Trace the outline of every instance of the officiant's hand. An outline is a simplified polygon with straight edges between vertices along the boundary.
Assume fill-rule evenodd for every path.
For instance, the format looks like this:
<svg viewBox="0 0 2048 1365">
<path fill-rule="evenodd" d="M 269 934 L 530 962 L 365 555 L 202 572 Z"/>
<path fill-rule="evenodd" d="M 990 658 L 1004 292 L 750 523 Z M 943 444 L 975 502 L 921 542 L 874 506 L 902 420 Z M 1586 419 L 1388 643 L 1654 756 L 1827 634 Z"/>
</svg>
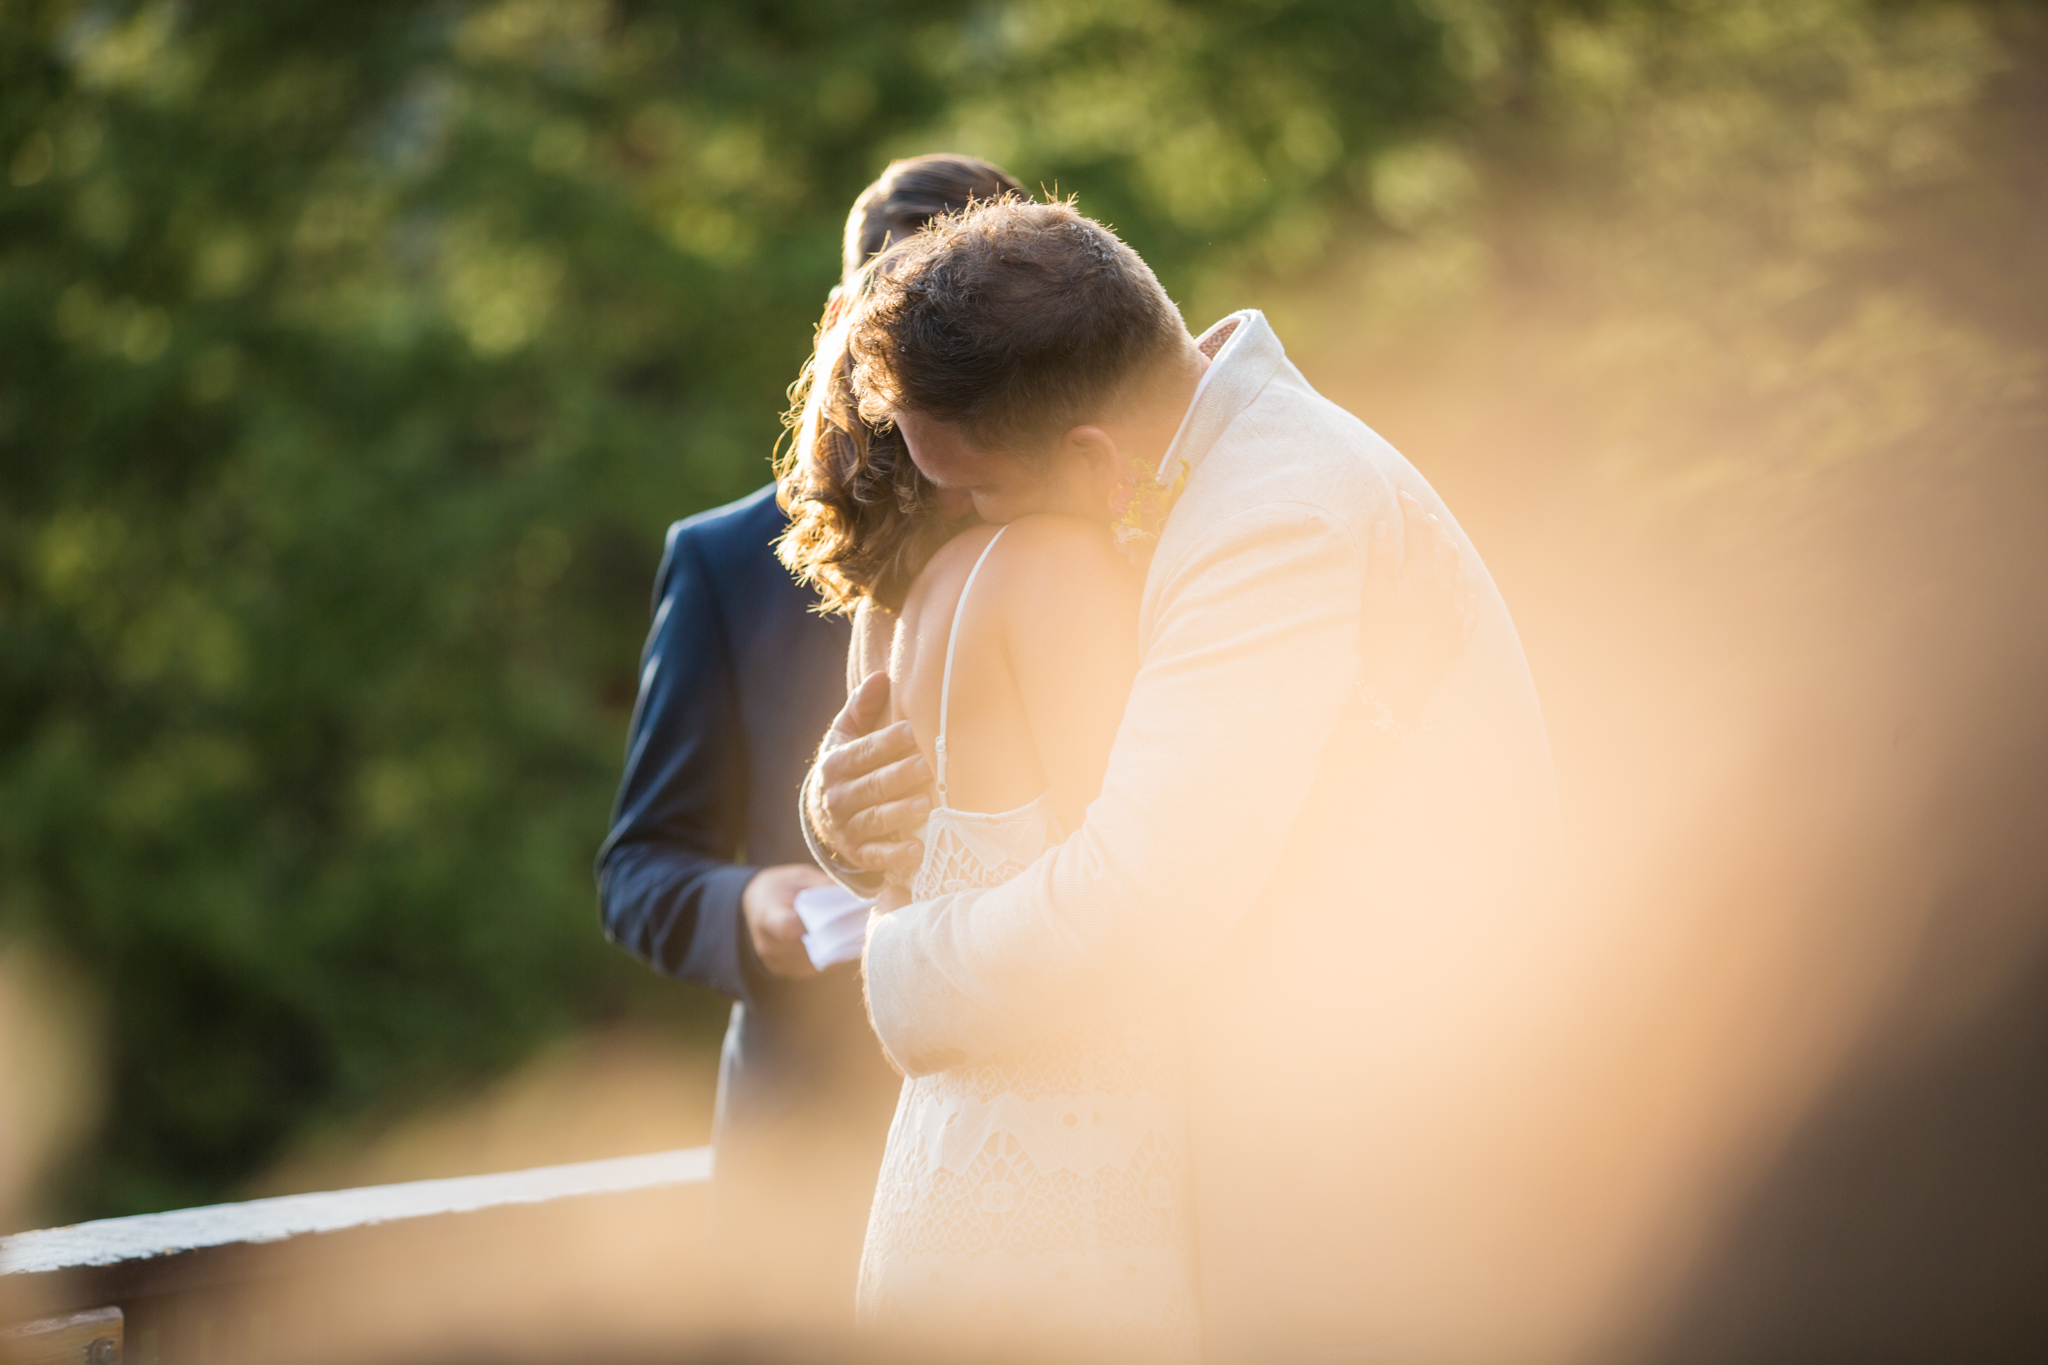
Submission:
<svg viewBox="0 0 2048 1365">
<path fill-rule="evenodd" d="M 866 871 L 884 873 L 907 883 L 924 854 L 921 842 L 910 836 L 929 815 L 932 774 L 906 721 L 877 728 L 887 715 L 889 680 L 879 671 L 866 678 L 835 719 L 821 748 L 816 781 L 810 784 L 809 812 L 814 831 L 842 864 Z"/>
<path fill-rule="evenodd" d="M 1400 492 L 1403 552 L 1397 557 L 1389 525 L 1383 521 L 1374 524 L 1368 546 L 1361 637 L 1365 686 L 1402 722 L 1414 720 L 1468 643 L 1477 623 L 1477 601 L 1451 531 L 1411 493 Z"/>
<path fill-rule="evenodd" d="M 803 944 L 804 927 L 795 906 L 795 897 L 802 891 L 832 883 L 815 865 L 791 864 L 762 868 L 748 881 L 741 895 L 741 912 L 753 947 L 762 964 L 775 976 L 792 979 L 818 975 Z"/>
</svg>

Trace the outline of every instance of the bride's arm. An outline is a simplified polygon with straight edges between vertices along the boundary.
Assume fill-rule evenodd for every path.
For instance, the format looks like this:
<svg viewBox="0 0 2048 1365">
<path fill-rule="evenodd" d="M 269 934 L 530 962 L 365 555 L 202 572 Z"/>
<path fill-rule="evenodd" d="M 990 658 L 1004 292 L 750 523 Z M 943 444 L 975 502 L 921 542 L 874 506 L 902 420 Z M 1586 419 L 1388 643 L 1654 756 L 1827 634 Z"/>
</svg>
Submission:
<svg viewBox="0 0 2048 1365">
<path fill-rule="evenodd" d="M 895 621 L 895 617 L 864 597 L 854 611 L 848 652 L 847 687 L 849 694 L 856 690 L 866 678 L 875 673 L 887 671 Z"/>
<path fill-rule="evenodd" d="M 821 778 L 825 758 L 836 748 L 860 737 L 870 747 L 875 747 L 874 732 L 888 726 L 887 663 L 896 618 L 864 598 L 855 610 L 848 650 L 846 676 L 848 700 L 822 743 L 820 755 L 804 778 L 799 795 L 799 825 L 814 862 L 845 889 L 869 898 L 884 890 L 885 874 L 881 869 L 914 868 L 920 849 L 914 840 L 867 846 L 876 856 L 849 866 L 823 833 Z M 885 761 L 916 758 L 905 726 L 897 751 L 883 751 Z M 913 796 L 913 790 L 891 787 L 877 789 L 885 802 Z M 878 823 L 877 828 L 894 829 L 892 824 Z M 886 819 L 886 807 L 876 815 Z"/>
</svg>

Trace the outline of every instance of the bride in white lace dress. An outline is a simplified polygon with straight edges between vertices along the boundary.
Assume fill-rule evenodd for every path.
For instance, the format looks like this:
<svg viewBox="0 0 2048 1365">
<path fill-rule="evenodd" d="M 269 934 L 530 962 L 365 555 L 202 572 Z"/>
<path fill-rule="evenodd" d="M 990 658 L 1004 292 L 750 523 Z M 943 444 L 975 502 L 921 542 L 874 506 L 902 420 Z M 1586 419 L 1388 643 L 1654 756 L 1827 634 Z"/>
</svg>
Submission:
<svg viewBox="0 0 2048 1365">
<path fill-rule="evenodd" d="M 1070 1032 L 1005 1055 L 906 1082 L 889 1137 L 864 1250 L 857 1303 L 863 1323 L 874 1327 L 945 1333 L 978 1343 L 1055 1336 L 1128 1358 L 1192 1359 L 1199 1344 L 1176 1024 L 1164 1011 Z M 1134 664 L 1137 579 L 1100 526 L 1036 515 L 999 529 L 976 527 L 938 549 L 912 586 L 896 625 L 889 666 L 898 711 L 929 744 L 937 798 L 922 834 L 926 852 L 908 898 L 1004 883 L 1061 840 L 1096 793 Z"/>
</svg>

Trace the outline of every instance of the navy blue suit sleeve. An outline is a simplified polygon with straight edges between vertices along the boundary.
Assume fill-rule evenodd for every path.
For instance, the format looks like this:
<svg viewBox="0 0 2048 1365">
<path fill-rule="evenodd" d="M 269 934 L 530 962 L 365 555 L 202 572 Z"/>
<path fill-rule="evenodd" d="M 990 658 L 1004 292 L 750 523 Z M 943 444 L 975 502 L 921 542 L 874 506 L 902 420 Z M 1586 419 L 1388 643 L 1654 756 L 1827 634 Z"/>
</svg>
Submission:
<svg viewBox="0 0 2048 1365">
<path fill-rule="evenodd" d="M 610 831 L 596 863 L 601 911 L 607 936 L 657 970 L 745 1000 L 763 977 L 741 923 L 740 896 L 756 869 L 735 862 L 743 844 L 747 777 L 730 642 L 704 562 L 687 527 L 672 531 L 657 582 L 652 628 L 642 655 L 638 695 L 629 732 L 626 761 Z"/>
</svg>

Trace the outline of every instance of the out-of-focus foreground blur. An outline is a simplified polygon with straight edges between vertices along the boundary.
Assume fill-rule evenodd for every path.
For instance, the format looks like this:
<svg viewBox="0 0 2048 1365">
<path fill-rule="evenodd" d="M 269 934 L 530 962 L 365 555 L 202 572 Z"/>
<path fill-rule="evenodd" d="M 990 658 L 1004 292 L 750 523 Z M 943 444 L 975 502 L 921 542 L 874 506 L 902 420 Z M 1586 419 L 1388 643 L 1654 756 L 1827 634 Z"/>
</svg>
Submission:
<svg viewBox="0 0 2048 1365">
<path fill-rule="evenodd" d="M 0 1211 L 10 1228 L 236 1197 L 649 1151 L 703 1141 L 719 1004 L 653 977 L 601 941 L 590 891 L 664 524 L 764 483 L 779 410 L 835 271 L 844 208 L 891 155 L 946 149 L 985 155 L 1112 223 L 1152 262 L 1196 329 L 1232 307 L 1263 307 L 1307 376 L 1401 447 L 1457 510 L 1514 610 L 1549 720 L 1573 856 L 1571 894 L 1518 948 L 1512 988 L 1458 1004 L 1516 1039 L 1485 1057 L 1410 1059 L 1434 1101 L 1360 1139 L 1360 1160 L 1431 1157 L 1456 1175 L 1435 1233 L 1464 1256 L 1455 1295 L 1408 1297 L 1417 1359 L 2042 1359 L 2048 1345 L 2048 996 L 2048 460 L 2048 20 L 2036 6 L 1827 0 L 1274 0 L 1238 5 L 1030 0 L 981 7 L 608 3 L 237 5 L 6 0 L 0 18 Z M 492 1284 L 379 1321 L 377 1289 L 362 1288 L 358 1356 L 569 1346 L 605 1294 L 645 1306 L 674 1247 L 612 1231 L 491 1259 Z M 717 1314 L 665 1298 L 641 1339 Z M 583 1301 L 563 1264 L 608 1245 Z"/>
</svg>

